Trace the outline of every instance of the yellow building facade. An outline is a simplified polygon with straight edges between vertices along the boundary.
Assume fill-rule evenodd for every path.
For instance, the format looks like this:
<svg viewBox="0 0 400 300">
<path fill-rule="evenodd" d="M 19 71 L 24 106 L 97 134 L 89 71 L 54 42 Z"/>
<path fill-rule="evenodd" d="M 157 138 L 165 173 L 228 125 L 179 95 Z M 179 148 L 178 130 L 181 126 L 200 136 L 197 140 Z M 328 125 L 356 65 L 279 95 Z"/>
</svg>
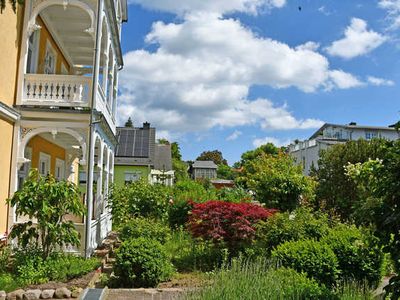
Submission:
<svg viewBox="0 0 400 300">
<path fill-rule="evenodd" d="M 116 144 L 116 129 L 115 118 L 118 84 L 118 73 L 122 68 L 123 64 L 120 40 L 122 23 L 127 21 L 127 0 L 48 0 L 44 1 L 24 0 L 24 6 L 19 6 L 16 15 L 8 6 L 0 17 L 0 28 L 6 33 L 0 45 L 0 131 L 1 135 L 0 148 L 0 167 L 2 171 L 0 178 L 0 238 L 15 224 L 26 221 L 26 216 L 16 216 L 14 207 L 7 207 L 5 200 L 23 186 L 31 168 L 37 168 L 42 175 L 52 174 L 59 180 L 68 180 L 82 185 L 82 201 L 86 203 L 87 211 L 85 219 L 70 216 L 82 238 L 80 248 L 71 248 L 70 251 L 90 255 L 111 229 L 111 212 L 107 203 L 108 189 L 114 177 L 114 152 Z"/>
<path fill-rule="evenodd" d="M 18 10 L 15 14 L 8 4 L 0 17 L 0 28 L 2 28 L 2 33 L 0 63 L 0 134 L 1 138 L 0 145 L 0 228 L 0 240 L 4 238 L 8 229 L 8 207 L 5 200 L 10 196 L 10 188 L 13 146 L 14 126 L 20 115 L 14 110 L 13 106 L 15 102 L 16 94 L 16 88 L 18 72 L 18 68 L 21 28 L 23 16 L 23 8 L 18 6 Z"/>
</svg>

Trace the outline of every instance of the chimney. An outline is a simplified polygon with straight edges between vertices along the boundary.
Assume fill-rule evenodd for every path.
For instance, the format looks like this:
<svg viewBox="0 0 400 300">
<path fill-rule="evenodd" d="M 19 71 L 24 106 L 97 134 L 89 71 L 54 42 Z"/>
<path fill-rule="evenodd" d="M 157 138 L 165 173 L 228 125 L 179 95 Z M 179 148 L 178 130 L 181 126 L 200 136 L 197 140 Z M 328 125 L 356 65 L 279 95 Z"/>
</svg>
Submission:
<svg viewBox="0 0 400 300">
<path fill-rule="evenodd" d="M 150 129 L 150 123 L 146 122 L 144 122 L 143 125 L 143 129 Z"/>
<path fill-rule="evenodd" d="M 355 122 L 350 122 L 349 125 L 352 126 L 356 126 L 358 124 Z"/>
</svg>

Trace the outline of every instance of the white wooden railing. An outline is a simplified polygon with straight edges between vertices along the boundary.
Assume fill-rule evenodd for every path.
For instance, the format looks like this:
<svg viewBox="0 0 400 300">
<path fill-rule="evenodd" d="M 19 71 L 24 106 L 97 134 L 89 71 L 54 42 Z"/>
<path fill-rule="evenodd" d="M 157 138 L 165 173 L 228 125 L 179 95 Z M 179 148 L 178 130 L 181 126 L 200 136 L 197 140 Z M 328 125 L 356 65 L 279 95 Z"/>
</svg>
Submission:
<svg viewBox="0 0 400 300">
<path fill-rule="evenodd" d="M 89 77 L 72 75 L 25 74 L 24 81 L 24 90 L 21 104 L 34 105 L 66 106 L 88 106 L 90 102 L 91 92 L 91 78 Z"/>
</svg>

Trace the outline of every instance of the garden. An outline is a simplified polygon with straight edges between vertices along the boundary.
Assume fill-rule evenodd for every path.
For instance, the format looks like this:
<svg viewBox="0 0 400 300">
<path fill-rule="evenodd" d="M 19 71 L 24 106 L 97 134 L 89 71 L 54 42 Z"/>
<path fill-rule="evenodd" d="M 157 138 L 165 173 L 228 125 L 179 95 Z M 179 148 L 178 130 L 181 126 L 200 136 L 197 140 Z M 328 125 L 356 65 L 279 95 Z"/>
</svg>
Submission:
<svg viewBox="0 0 400 300">
<path fill-rule="evenodd" d="M 166 282 L 175 282 L 175 285 L 189 288 L 187 299 L 374 299 L 374 292 L 385 276 L 392 278 L 386 289 L 386 296 L 396 300 L 398 296 L 397 277 L 393 275 L 398 269 L 398 237 L 392 227 L 384 228 L 383 223 L 397 225 L 395 200 L 399 165 L 399 144 L 385 141 L 358 141 L 336 147 L 322 154 L 320 168 L 311 178 L 303 176 L 301 170 L 283 150 L 270 145 L 245 156 L 240 163 L 242 170 L 236 178 L 237 188 L 217 190 L 206 181 L 181 180 L 172 188 L 161 186 L 152 186 L 140 181 L 121 187 L 114 187 L 110 196 L 115 228 L 122 243 L 116 252 L 113 273 L 104 280 L 104 284 L 116 288 L 135 288 L 164 286 Z M 327 188 L 337 192 L 340 201 L 324 196 Z M 379 160 L 370 160 L 372 152 L 381 156 Z M 383 222 L 381 212 L 392 217 Z M 344 182 L 342 187 L 336 186 L 340 180 Z M 387 188 L 391 184 L 390 197 Z M 189 286 L 184 285 L 189 277 Z"/>
<path fill-rule="evenodd" d="M 108 199 L 113 217 L 113 226 L 119 240 L 117 249 L 112 250 L 112 272 L 101 276 L 99 286 L 116 288 L 181 287 L 186 290 L 186 299 L 375 299 L 377 288 L 384 278 L 391 278 L 382 297 L 398 300 L 400 287 L 398 274 L 400 266 L 400 217 L 399 213 L 400 143 L 380 140 L 366 141 L 360 140 L 333 147 L 322 153 L 318 169 L 309 177 L 304 176 L 300 167 L 281 149 L 269 144 L 243 154 L 240 163 L 240 171 L 235 177 L 236 187 L 216 190 L 207 180 L 197 182 L 183 177 L 172 187 L 151 185 L 144 181 L 138 181 L 122 186 L 113 186 Z M 64 244 L 77 244 L 79 240 L 70 222 L 61 221 L 66 214 L 82 215 L 84 211 L 77 188 L 71 183 L 57 182 L 50 177 L 42 178 L 34 172 L 21 190 L 9 202 L 17 207 L 17 213 L 38 219 L 37 227 L 28 222 L 12 229 L 11 238 L 18 237 L 18 247 L 12 250 L 5 246 L 0 253 L 0 286 L 7 290 L 52 281 L 66 281 L 94 270 L 100 264 L 96 258 L 87 260 L 59 252 Z"/>
</svg>

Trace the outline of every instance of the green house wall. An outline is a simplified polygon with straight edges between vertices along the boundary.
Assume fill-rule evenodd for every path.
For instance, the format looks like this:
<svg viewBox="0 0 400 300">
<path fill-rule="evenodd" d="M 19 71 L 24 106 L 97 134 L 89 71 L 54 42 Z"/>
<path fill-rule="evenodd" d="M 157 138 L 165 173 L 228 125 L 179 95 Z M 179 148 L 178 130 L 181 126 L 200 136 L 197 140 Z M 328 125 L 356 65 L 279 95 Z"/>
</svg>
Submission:
<svg viewBox="0 0 400 300">
<path fill-rule="evenodd" d="M 141 178 L 146 178 L 147 180 L 150 171 L 148 167 L 146 166 L 133 166 L 119 165 L 115 165 L 114 168 L 114 183 L 117 185 L 124 185 L 125 183 L 125 172 L 134 171 L 140 171 L 141 173 Z"/>
</svg>

